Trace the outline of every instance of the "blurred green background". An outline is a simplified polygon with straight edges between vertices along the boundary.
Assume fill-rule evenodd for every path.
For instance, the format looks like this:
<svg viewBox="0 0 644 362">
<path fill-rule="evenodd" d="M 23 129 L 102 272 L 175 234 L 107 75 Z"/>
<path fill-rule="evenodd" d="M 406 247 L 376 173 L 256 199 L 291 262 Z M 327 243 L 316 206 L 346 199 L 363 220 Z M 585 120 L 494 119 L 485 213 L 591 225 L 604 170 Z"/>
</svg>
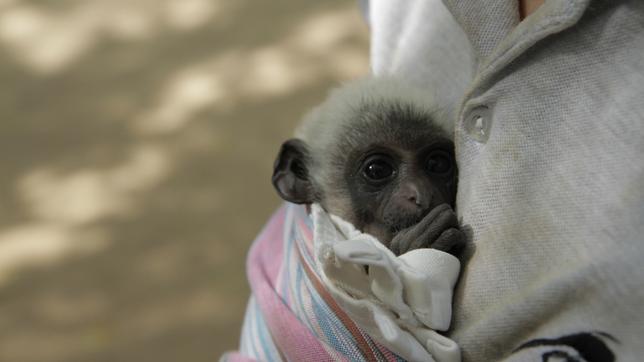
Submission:
<svg viewBox="0 0 644 362">
<path fill-rule="evenodd" d="M 250 243 L 279 202 L 269 182 L 273 157 L 304 112 L 322 99 L 330 87 L 368 72 L 368 31 L 354 1 L 146 0 L 0 0 L 0 361 L 215 361 L 223 351 L 236 348 L 248 291 L 243 262 Z"/>
</svg>

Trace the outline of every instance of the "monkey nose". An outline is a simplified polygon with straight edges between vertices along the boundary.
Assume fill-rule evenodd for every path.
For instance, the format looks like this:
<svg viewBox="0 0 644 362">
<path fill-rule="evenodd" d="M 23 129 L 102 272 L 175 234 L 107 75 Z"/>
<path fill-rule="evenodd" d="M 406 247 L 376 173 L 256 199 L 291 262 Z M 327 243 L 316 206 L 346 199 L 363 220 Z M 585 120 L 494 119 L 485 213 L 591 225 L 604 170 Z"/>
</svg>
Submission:
<svg viewBox="0 0 644 362">
<path fill-rule="evenodd" d="M 424 200 L 423 200 L 419 190 L 417 186 L 414 184 L 408 184 L 403 187 L 403 195 L 404 199 L 415 206 L 420 207 L 422 206 Z"/>
<path fill-rule="evenodd" d="M 420 199 L 419 195 L 408 195 L 407 198 L 407 200 L 416 205 L 419 206 L 421 205 L 420 200 Z"/>
</svg>

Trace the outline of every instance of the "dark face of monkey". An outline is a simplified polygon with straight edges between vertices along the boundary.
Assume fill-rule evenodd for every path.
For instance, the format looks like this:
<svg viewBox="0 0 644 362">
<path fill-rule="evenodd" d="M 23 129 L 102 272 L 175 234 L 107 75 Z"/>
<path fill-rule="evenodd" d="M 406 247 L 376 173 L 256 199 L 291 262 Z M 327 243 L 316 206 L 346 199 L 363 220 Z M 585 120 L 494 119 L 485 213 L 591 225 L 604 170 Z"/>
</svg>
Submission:
<svg viewBox="0 0 644 362">
<path fill-rule="evenodd" d="M 418 223 L 433 209 L 442 204 L 453 206 L 456 193 L 456 179 L 457 175 L 452 143 L 448 140 L 434 137 L 426 140 L 427 144 L 419 144 L 414 147 L 404 147 L 400 144 L 395 145 L 375 144 L 357 152 L 347 160 L 345 174 L 354 213 L 351 220 L 357 228 L 373 235 L 387 245 L 398 232 Z"/>
<path fill-rule="evenodd" d="M 395 104 L 362 106 L 356 113 L 355 117 L 341 122 L 342 126 L 335 128 L 329 135 L 316 134 L 307 139 L 292 139 L 284 143 L 275 163 L 273 183 L 279 195 L 287 201 L 306 204 L 318 202 L 328 211 L 341 217 L 350 222 L 358 229 L 374 236 L 398 254 L 417 247 L 432 247 L 437 241 L 446 248 L 450 249 L 464 240 L 452 209 L 456 196 L 457 174 L 453 144 L 425 113 L 415 111 L 414 107 Z"/>
</svg>

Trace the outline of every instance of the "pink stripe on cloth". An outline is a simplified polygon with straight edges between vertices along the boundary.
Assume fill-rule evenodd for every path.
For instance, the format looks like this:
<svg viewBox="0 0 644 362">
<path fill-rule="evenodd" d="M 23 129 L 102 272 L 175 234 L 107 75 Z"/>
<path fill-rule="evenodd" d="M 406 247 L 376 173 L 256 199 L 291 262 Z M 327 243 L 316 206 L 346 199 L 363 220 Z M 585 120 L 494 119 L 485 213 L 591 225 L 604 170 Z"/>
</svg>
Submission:
<svg viewBox="0 0 644 362">
<path fill-rule="evenodd" d="M 283 245 L 285 221 L 287 212 L 287 206 L 281 206 L 273 215 L 253 243 L 247 258 L 247 271 L 249 280 L 252 285 L 252 269 L 265 275 L 261 278 L 268 281 L 275 282 L 278 276 L 282 263 L 284 249 Z M 271 287 L 275 285 L 271 282 Z"/>
<path fill-rule="evenodd" d="M 240 353 L 236 352 L 229 352 L 222 356 L 222 357 L 219 362 L 257 362 L 255 359 L 245 356 Z"/>
<path fill-rule="evenodd" d="M 333 360 L 322 344 L 315 337 L 305 325 L 301 323 L 277 293 L 274 287 L 282 260 L 284 241 L 283 235 L 286 207 L 282 207 L 271 219 L 266 227 L 258 237 L 250 251 L 248 258 L 247 271 L 252 290 L 267 322 L 268 327 L 277 347 L 286 360 L 295 361 L 329 361 Z"/>
</svg>

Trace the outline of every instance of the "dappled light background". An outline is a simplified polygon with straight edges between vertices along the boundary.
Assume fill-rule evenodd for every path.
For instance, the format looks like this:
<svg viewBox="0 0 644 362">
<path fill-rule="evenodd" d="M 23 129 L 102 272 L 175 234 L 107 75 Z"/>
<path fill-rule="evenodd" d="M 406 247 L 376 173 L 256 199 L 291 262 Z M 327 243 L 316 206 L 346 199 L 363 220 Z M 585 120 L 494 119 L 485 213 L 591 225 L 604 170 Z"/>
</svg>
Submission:
<svg viewBox="0 0 644 362">
<path fill-rule="evenodd" d="M 301 114 L 322 99 L 328 88 L 368 72 L 367 31 L 354 1 L 148 0 L 0 0 L 0 361 L 215 361 L 223 351 L 236 348 L 248 291 L 243 262 L 249 245 L 279 202 L 269 182 L 273 158 L 283 140 L 290 136 Z"/>
</svg>

